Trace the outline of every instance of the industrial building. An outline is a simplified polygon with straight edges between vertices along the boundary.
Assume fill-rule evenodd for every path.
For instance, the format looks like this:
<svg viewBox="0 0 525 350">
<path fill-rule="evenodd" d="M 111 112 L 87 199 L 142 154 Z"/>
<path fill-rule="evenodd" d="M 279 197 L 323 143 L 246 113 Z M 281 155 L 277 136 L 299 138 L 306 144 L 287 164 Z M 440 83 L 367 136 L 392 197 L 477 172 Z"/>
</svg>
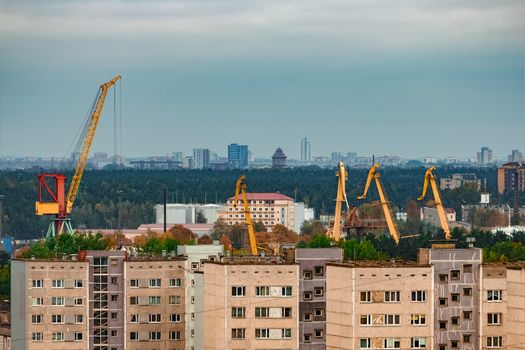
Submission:
<svg viewBox="0 0 525 350">
<path fill-rule="evenodd" d="M 166 203 L 166 222 L 169 224 L 197 224 L 197 217 L 198 213 L 202 214 L 208 224 L 214 224 L 217 220 L 218 212 L 225 210 L 225 206 L 218 204 L 193 204 L 171 203 Z M 164 223 L 164 204 L 157 204 L 154 206 L 156 219 L 156 223 L 160 224 Z"/>
</svg>

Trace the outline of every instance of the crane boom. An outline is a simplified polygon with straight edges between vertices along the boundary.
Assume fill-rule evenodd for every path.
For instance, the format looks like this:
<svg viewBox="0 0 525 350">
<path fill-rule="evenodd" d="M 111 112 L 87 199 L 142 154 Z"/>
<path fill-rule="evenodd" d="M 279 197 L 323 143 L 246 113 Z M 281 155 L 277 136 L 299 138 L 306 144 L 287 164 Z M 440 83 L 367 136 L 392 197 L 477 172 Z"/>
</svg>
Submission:
<svg viewBox="0 0 525 350">
<path fill-rule="evenodd" d="M 376 184 L 381 204 L 390 234 L 396 243 L 399 244 L 399 235 L 396 227 L 389 207 L 388 202 L 382 188 L 380 180 L 380 173 L 376 170 L 380 167 L 380 163 L 375 163 L 371 168 L 368 175 L 364 191 L 362 195 L 357 197 L 357 199 L 365 199 L 367 195 L 372 179 L 374 179 Z"/>
<path fill-rule="evenodd" d="M 247 226 L 248 230 L 249 239 L 252 255 L 257 256 L 258 254 L 258 250 L 257 243 L 250 212 L 249 210 L 247 197 L 246 194 L 246 189 L 247 187 L 245 182 L 244 184 L 245 176 L 243 175 L 237 180 L 236 185 L 235 196 L 234 200 L 233 207 L 236 207 L 239 195 L 241 193 L 246 221 Z"/>
<path fill-rule="evenodd" d="M 327 235 L 331 238 L 333 238 L 337 243 L 340 239 L 341 235 L 341 217 L 342 205 L 343 199 L 346 204 L 348 210 L 349 207 L 346 194 L 346 183 L 348 180 L 348 173 L 345 166 L 343 162 L 338 162 L 338 171 L 335 173 L 338 178 L 338 188 L 337 192 L 334 222 L 333 228 L 328 230 Z"/>
<path fill-rule="evenodd" d="M 450 240 L 452 237 L 451 233 L 446 216 L 442 203 L 440 194 L 437 185 L 436 180 L 436 176 L 432 173 L 437 167 L 433 166 L 428 168 L 425 174 L 425 176 L 422 193 L 418 200 L 424 199 L 426 195 L 429 183 L 430 183 L 432 190 L 436 207 L 438 214 L 441 226 L 445 234 L 446 240 Z"/>
<path fill-rule="evenodd" d="M 100 118 L 108 90 L 121 78 L 120 74 L 109 81 L 101 85 L 99 90 L 98 99 L 90 119 L 90 121 L 79 158 L 68 192 L 66 199 L 66 210 L 67 214 L 70 214 L 75 200 L 85 167 L 87 163 L 89 153 Z"/>
</svg>

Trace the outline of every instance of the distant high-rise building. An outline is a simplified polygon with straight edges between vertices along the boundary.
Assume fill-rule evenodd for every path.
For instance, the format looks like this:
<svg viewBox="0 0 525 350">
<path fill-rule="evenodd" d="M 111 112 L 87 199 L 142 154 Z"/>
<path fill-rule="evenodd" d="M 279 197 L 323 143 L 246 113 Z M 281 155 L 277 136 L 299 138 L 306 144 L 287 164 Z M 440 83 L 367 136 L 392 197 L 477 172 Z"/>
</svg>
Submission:
<svg viewBox="0 0 525 350">
<path fill-rule="evenodd" d="M 234 143 L 228 145 L 228 164 L 230 168 L 243 169 L 248 167 L 248 145 L 241 145 Z"/>
<path fill-rule="evenodd" d="M 493 161 L 492 156 L 493 152 L 490 148 L 486 147 L 482 147 L 480 152 L 477 153 L 477 160 L 478 164 L 483 165 L 491 164 Z"/>
<path fill-rule="evenodd" d="M 172 157 L 174 161 L 178 162 L 182 162 L 183 156 L 182 152 L 172 152 Z"/>
<path fill-rule="evenodd" d="M 194 148 L 193 151 L 193 169 L 201 169 L 208 168 L 209 166 L 210 157 L 210 153 L 209 149 L 203 148 Z"/>
<path fill-rule="evenodd" d="M 310 161 L 311 159 L 311 142 L 305 137 L 301 139 L 301 161 Z"/>
<path fill-rule="evenodd" d="M 523 162 L 524 160 L 524 158 L 523 153 L 516 149 L 517 150 L 512 150 L 511 154 L 508 157 L 508 162 Z"/>
<path fill-rule="evenodd" d="M 187 156 L 183 158 L 182 163 L 182 168 L 187 169 L 193 169 L 193 157 L 189 156 Z"/>
<path fill-rule="evenodd" d="M 340 161 L 344 159 L 345 158 L 342 152 L 332 152 L 331 155 L 331 160 L 334 161 Z"/>
<path fill-rule="evenodd" d="M 286 166 L 286 160 L 287 158 L 285 154 L 281 148 L 277 148 L 272 157 L 272 166 L 275 168 L 285 168 Z"/>
</svg>

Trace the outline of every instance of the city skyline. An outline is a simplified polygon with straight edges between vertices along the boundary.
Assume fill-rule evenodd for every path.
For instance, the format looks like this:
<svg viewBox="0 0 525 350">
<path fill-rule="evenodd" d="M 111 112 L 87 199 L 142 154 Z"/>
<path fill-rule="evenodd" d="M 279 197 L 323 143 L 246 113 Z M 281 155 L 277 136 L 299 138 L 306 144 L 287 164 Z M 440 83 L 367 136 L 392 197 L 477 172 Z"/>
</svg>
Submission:
<svg viewBox="0 0 525 350">
<path fill-rule="evenodd" d="M 3 1 L 0 7 L 0 46 L 0 155 L 64 155 L 98 86 L 118 73 L 122 75 L 122 154 L 130 156 L 144 156 L 180 150 L 188 154 L 194 146 L 222 150 L 229 143 L 247 144 L 256 155 L 270 155 L 279 146 L 292 158 L 299 158 L 298 140 L 306 135 L 313 144 L 316 155 L 348 150 L 362 154 L 396 154 L 409 158 L 452 155 L 464 157 L 476 153 L 479 144 L 487 144 L 502 156 L 513 149 L 525 149 L 524 60 L 523 40 L 525 3 L 515 1 L 442 3 L 437 0 L 423 3 L 414 0 L 369 2 L 328 0 L 321 7 L 317 2 L 292 0 L 263 2 L 230 0 L 214 2 L 155 1 L 126 3 L 108 2 L 93 4 L 60 0 L 50 3 L 29 0 L 22 2 Z M 111 91 L 92 150 L 113 152 L 113 100 Z"/>
</svg>

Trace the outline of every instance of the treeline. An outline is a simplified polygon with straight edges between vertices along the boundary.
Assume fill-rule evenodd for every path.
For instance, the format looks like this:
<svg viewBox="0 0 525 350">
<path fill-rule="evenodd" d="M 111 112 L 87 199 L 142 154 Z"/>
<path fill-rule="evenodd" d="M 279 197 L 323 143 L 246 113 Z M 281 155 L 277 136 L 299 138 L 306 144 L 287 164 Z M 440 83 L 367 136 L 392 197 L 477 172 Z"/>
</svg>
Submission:
<svg viewBox="0 0 525 350">
<path fill-rule="evenodd" d="M 268 169 L 255 169 L 244 171 L 183 170 L 177 171 L 146 171 L 130 170 L 108 171 L 85 171 L 72 215 L 73 227 L 93 229 L 118 228 L 120 215 L 121 228 L 134 228 L 143 223 L 152 223 L 155 219 L 153 205 L 162 202 L 164 188 L 166 188 L 169 202 L 194 203 L 206 203 L 223 202 L 234 194 L 235 181 L 242 173 L 247 176 L 248 192 L 279 192 L 303 202 L 315 209 L 316 215 L 333 213 L 337 182 L 334 169 L 322 169 L 315 166 L 280 170 Z M 34 203 L 37 197 L 37 175 L 40 170 L 32 171 L 0 171 L 0 194 L 4 195 L 3 204 L 3 231 L 19 239 L 40 237 L 47 229 L 50 219 L 34 216 Z M 385 190 L 395 210 L 404 210 L 408 202 L 415 199 L 420 195 L 425 169 L 421 167 L 417 168 L 386 168 L 380 169 Z M 474 173 L 481 179 L 487 179 L 487 190 L 493 194 L 492 198 L 493 202 L 501 202 L 506 199 L 496 194 L 496 168 L 454 168 L 442 167 L 437 170 L 438 177 L 446 177 L 455 172 Z M 461 204 L 474 204 L 479 202 L 479 193 L 470 187 L 449 191 L 443 191 L 443 199 L 446 206 L 454 208 L 459 214 Z M 359 204 L 355 198 L 363 190 L 367 173 L 367 169 L 350 169 L 347 192 L 350 204 Z M 368 201 L 378 200 L 375 188 L 371 188 Z M 67 173 L 68 182 L 72 177 L 72 173 Z"/>
</svg>

